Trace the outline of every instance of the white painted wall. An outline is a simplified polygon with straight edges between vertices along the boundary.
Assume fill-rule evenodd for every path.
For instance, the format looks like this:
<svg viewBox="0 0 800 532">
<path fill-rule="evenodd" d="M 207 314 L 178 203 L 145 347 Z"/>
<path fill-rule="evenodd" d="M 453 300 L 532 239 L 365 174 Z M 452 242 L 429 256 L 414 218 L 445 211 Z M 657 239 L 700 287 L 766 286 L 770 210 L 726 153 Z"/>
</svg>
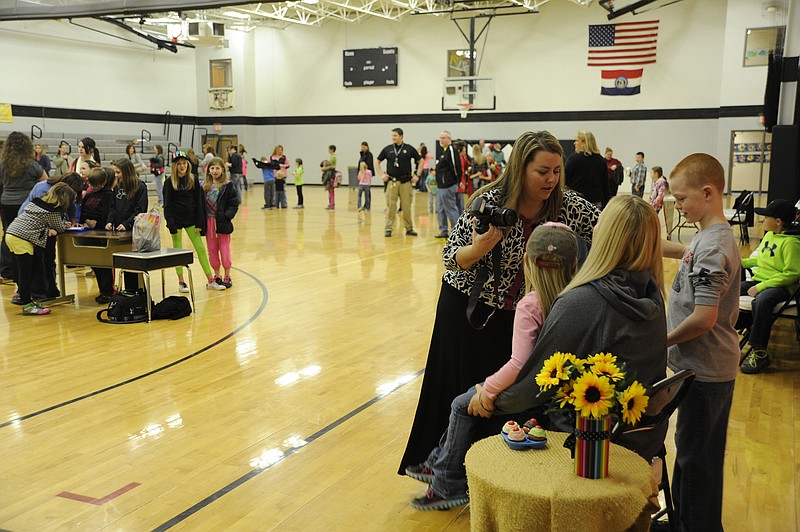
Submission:
<svg viewBox="0 0 800 532">
<path fill-rule="evenodd" d="M 190 50 L 181 50 L 176 54 L 165 51 L 155 51 L 155 46 L 109 24 L 91 20 L 80 19 L 75 22 L 133 41 L 128 42 L 73 25 L 66 21 L 0 22 L 0 61 L 4 73 L 0 78 L 0 101 L 11 104 L 129 112 L 162 113 L 169 110 L 174 114 L 194 115 L 197 111 L 195 84 L 196 73 L 194 55 Z"/>
</svg>

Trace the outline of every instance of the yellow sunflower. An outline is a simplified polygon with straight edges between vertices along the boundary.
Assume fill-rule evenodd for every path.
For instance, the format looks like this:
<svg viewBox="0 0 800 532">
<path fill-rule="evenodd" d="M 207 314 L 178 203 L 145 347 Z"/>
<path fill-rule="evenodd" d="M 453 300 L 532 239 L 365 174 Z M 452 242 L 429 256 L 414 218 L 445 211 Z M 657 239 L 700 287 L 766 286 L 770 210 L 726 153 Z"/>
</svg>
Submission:
<svg viewBox="0 0 800 532">
<path fill-rule="evenodd" d="M 542 369 L 538 374 L 535 381 L 542 391 L 548 390 L 551 387 L 559 384 L 561 380 L 567 379 L 568 377 L 564 370 L 564 365 L 566 361 L 565 353 L 555 352 L 550 358 L 546 360 Z"/>
<path fill-rule="evenodd" d="M 562 353 L 565 360 L 565 365 L 570 366 L 568 365 L 574 366 L 576 371 L 568 371 L 568 373 L 583 373 L 586 360 L 580 359 L 571 353 Z"/>
<path fill-rule="evenodd" d="M 624 379 L 625 375 L 615 363 L 603 361 L 595 361 L 591 367 L 591 371 L 598 375 L 606 376 L 613 384 Z"/>
<path fill-rule="evenodd" d="M 572 405 L 574 402 L 574 393 L 573 385 L 571 381 L 569 381 L 559 388 L 556 393 L 554 397 L 554 401 L 559 405 L 559 408 L 564 408 L 568 404 Z"/>
<path fill-rule="evenodd" d="M 599 362 L 616 363 L 617 357 L 609 353 L 601 353 L 603 352 L 587 357 L 586 362 L 589 364 L 595 364 Z"/>
<path fill-rule="evenodd" d="M 618 399 L 621 406 L 621 413 L 624 422 L 630 425 L 635 425 L 639 421 L 649 402 L 649 398 L 646 394 L 646 389 L 635 380 L 628 388 L 618 394 Z"/>
<path fill-rule="evenodd" d="M 588 372 L 582 375 L 575 380 L 573 395 L 574 399 L 573 404 L 577 412 L 582 416 L 586 417 L 599 418 L 608 414 L 610 409 L 614 404 L 614 389 L 607 377 Z"/>
</svg>

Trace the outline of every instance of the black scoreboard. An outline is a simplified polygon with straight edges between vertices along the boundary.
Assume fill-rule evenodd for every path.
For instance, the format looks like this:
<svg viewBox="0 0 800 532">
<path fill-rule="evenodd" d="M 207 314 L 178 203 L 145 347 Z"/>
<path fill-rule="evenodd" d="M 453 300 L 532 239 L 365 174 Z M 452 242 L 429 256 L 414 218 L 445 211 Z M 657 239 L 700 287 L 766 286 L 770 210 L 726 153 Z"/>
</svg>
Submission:
<svg viewBox="0 0 800 532">
<path fill-rule="evenodd" d="M 397 86 L 398 56 L 398 47 L 391 48 L 375 48 L 348 50 L 343 50 L 343 87 L 388 86 Z"/>
</svg>

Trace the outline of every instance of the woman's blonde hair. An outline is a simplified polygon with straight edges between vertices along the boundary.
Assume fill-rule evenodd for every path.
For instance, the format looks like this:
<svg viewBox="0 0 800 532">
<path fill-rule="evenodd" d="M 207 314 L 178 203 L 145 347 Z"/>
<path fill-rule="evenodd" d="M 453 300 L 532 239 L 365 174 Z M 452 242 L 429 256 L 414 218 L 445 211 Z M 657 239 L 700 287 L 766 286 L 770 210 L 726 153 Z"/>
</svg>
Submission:
<svg viewBox="0 0 800 532">
<path fill-rule="evenodd" d="M 473 156 L 473 160 L 475 165 L 480 166 L 484 165 L 486 161 L 480 146 L 479 144 L 474 144 L 472 148 Z"/>
<path fill-rule="evenodd" d="M 576 139 L 584 143 L 584 148 L 582 152 L 586 155 L 593 154 L 600 154 L 595 137 L 590 131 L 582 130 L 576 134 Z"/>
<path fill-rule="evenodd" d="M 223 184 L 227 181 L 227 174 L 224 161 L 220 157 L 215 157 L 211 159 L 207 165 L 206 176 L 207 176 L 203 184 L 203 190 L 208 193 L 211 189 L 213 184 L 215 183 L 219 186 Z M 214 179 L 209 171 L 212 166 L 218 166 L 223 170 L 218 178 Z"/>
<path fill-rule="evenodd" d="M 465 206 L 467 210 L 475 197 L 494 189 L 499 189 L 502 206 L 511 209 L 518 209 L 522 195 L 527 165 L 532 162 L 539 151 L 557 154 L 563 158 L 563 149 L 557 138 L 547 131 L 529 131 L 522 134 L 515 142 L 508 163 L 499 177 L 495 180 L 476 191 L 467 201 Z M 559 184 L 545 201 L 542 209 L 534 222 L 557 221 L 560 213 L 563 196 L 564 179 L 562 171 Z"/>
<path fill-rule="evenodd" d="M 119 169 L 121 173 L 121 177 L 118 181 L 117 186 L 123 189 L 126 196 L 131 197 L 135 194 L 140 187 L 141 183 L 133 164 L 128 158 L 121 158 L 113 161 L 111 164 Z"/>
<path fill-rule="evenodd" d="M 40 155 L 46 155 L 46 149 L 44 145 L 38 143 L 34 145 L 34 148 L 39 147 L 41 151 Z"/>
<path fill-rule="evenodd" d="M 283 149 L 283 146 L 279 144 L 280 145 L 276 145 L 272 153 L 272 155 L 276 155 L 279 149 Z"/>
<path fill-rule="evenodd" d="M 605 277 L 616 268 L 629 271 L 649 271 L 655 280 L 663 297 L 664 291 L 664 282 L 660 232 L 660 225 L 654 208 L 647 202 L 635 195 L 620 195 L 612 198 L 602 212 L 598 223 L 595 228 L 591 249 L 584 264 L 562 293 L 566 293 L 572 289 Z"/>
<path fill-rule="evenodd" d="M 185 186 L 186 190 L 191 190 L 194 188 L 196 179 L 192 172 L 192 168 L 190 160 L 186 159 L 187 166 L 186 175 L 185 174 L 186 180 Z M 174 190 L 179 190 L 180 184 L 180 175 L 178 177 L 177 166 L 179 159 L 171 163 L 171 182 Z"/>
<path fill-rule="evenodd" d="M 54 205 L 61 211 L 66 212 L 76 197 L 76 193 L 67 183 L 59 182 L 52 186 L 50 189 L 41 199 L 45 202 Z"/>
</svg>

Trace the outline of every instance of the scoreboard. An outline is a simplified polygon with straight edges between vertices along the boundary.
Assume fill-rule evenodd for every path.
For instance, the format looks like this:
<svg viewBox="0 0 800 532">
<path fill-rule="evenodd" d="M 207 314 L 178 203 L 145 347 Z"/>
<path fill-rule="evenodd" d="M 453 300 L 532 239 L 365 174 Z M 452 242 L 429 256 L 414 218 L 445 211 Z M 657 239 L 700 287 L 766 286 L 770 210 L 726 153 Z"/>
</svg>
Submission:
<svg viewBox="0 0 800 532">
<path fill-rule="evenodd" d="M 398 47 L 390 48 L 374 48 L 347 50 L 343 50 L 343 87 L 393 86 L 397 86 L 398 56 Z"/>
</svg>

